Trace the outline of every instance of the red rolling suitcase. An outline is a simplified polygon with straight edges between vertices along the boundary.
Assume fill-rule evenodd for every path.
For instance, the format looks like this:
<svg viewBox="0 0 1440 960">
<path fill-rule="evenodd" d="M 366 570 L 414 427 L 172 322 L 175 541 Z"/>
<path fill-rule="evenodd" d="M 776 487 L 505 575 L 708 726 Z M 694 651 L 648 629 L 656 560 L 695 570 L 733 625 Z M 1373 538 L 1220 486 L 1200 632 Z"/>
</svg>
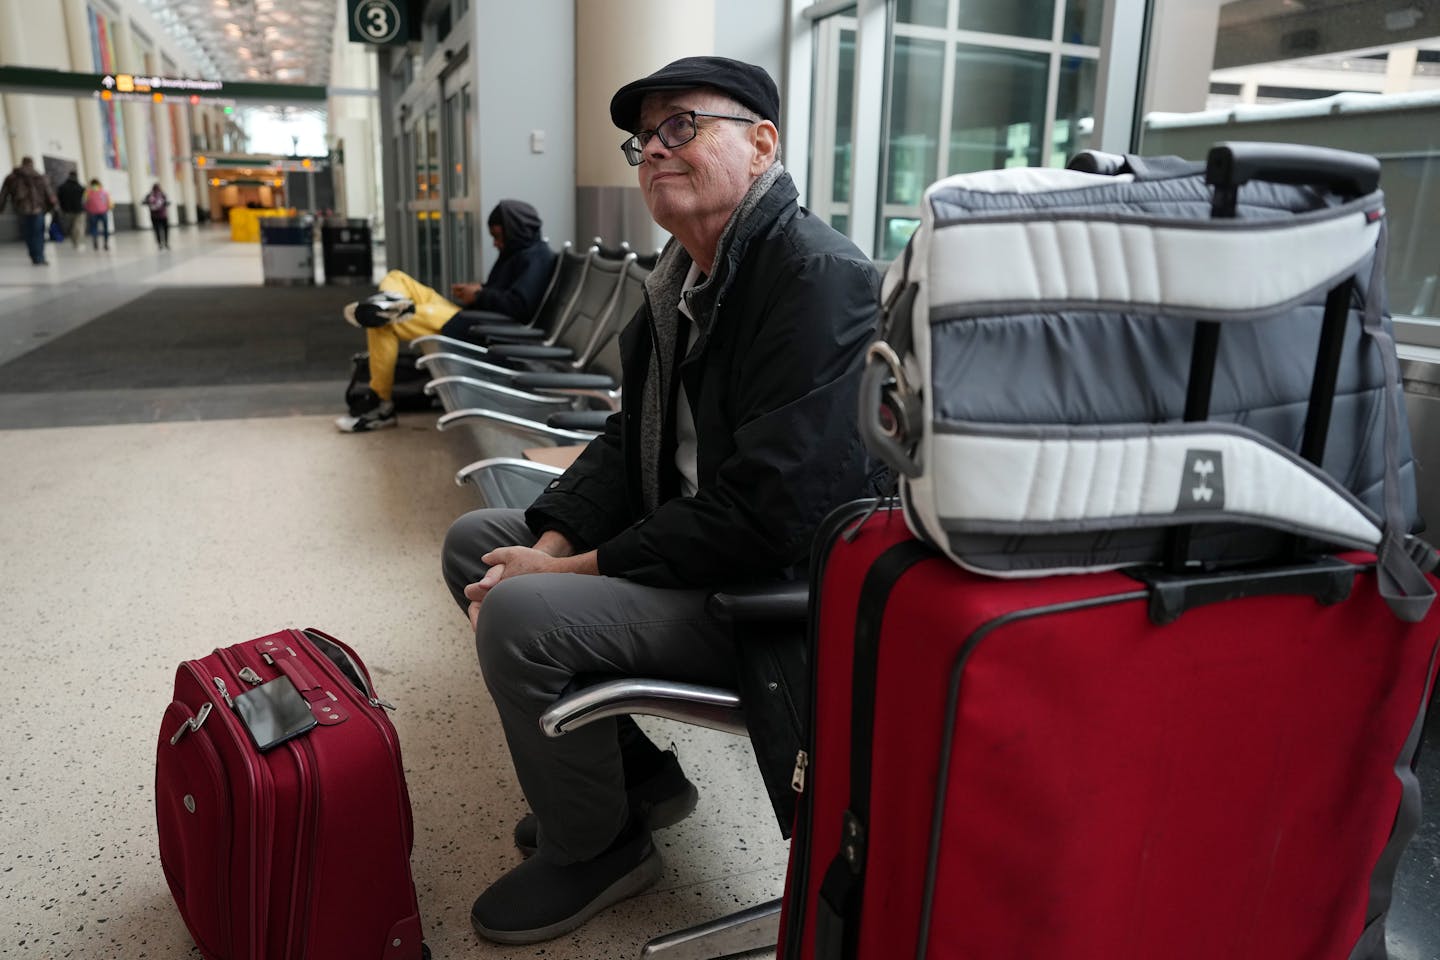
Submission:
<svg viewBox="0 0 1440 960">
<path fill-rule="evenodd" d="M 943 181 L 927 190 L 921 226 L 887 277 L 885 340 L 872 346 L 862 388 L 861 428 L 871 448 L 901 475 L 902 510 L 835 518 L 820 535 L 812 580 L 813 746 L 796 760 L 801 791 L 779 952 L 790 960 L 888 960 L 892 958 L 1374 960 L 1385 957 L 1385 922 L 1397 861 L 1420 820 L 1415 762 L 1440 650 L 1434 550 L 1408 534 L 1407 434 L 1383 292 L 1384 211 L 1374 159 L 1279 144 L 1217 146 L 1204 173 L 1162 174 L 1141 158 L 1125 158 L 1128 179 L 1076 172 L 1001 171 Z"/>
<path fill-rule="evenodd" d="M 1045 960 L 1384 957 L 1384 918 L 1396 861 L 1419 820 L 1418 787 L 1411 768 L 1436 672 L 1440 607 L 1415 624 L 1395 618 L 1375 588 L 1373 558 L 1357 554 L 1278 572 L 1270 578 L 1222 573 L 1147 584 L 1120 572 L 998 581 L 963 570 L 911 536 L 898 510 L 873 515 L 851 540 L 835 536 L 823 561 L 815 649 L 815 741 L 808 759 L 787 887 L 780 956 L 787 958 L 1041 958 Z"/>
<path fill-rule="evenodd" d="M 409 860 L 413 839 L 411 812 L 396 732 L 360 658 L 345 644 L 316 630 L 287 630 L 182 662 L 176 674 L 174 699 L 165 712 L 157 746 L 156 797 L 161 860 L 169 886 L 191 935 L 207 960 L 417 960 L 427 957 Z"/>
</svg>

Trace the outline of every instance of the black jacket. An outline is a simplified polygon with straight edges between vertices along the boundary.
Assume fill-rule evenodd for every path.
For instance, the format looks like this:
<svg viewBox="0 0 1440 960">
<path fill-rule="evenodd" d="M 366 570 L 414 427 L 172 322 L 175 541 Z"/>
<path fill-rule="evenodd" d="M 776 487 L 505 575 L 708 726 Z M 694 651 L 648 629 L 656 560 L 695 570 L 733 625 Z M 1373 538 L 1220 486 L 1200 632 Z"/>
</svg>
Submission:
<svg viewBox="0 0 1440 960">
<path fill-rule="evenodd" d="M 491 213 L 488 222 L 499 224 L 503 229 L 504 245 L 500 255 L 480 291 L 471 303 L 464 305 L 466 309 L 498 312 L 520 322 L 528 322 L 537 309 L 547 286 L 556 256 L 541 236 L 541 220 L 532 206 L 521 201 L 506 200 L 500 202 Z"/>
<path fill-rule="evenodd" d="M 871 262 L 853 244 L 797 203 L 797 192 L 788 174 L 781 173 L 743 218 L 731 224 L 721 242 L 712 278 L 692 293 L 699 337 L 679 367 L 697 430 L 698 492 L 694 497 L 673 496 L 679 487 L 674 434 L 675 383 L 670 386 L 662 430 L 646 429 L 639 412 L 661 323 L 674 319 L 679 287 L 692 261 L 672 240 L 647 283 L 646 303 L 621 334 L 624 408 L 608 420 L 606 430 L 528 510 L 525 518 L 536 534 L 555 528 L 579 550 L 597 549 L 600 573 L 664 587 L 713 587 L 802 576 L 817 526 L 832 508 L 866 493 L 866 456 L 855 427 L 863 352 L 874 334 L 879 280 Z M 739 650 L 741 691 L 754 744 L 783 828 L 788 828 L 789 778 L 806 712 L 803 636 L 796 630 L 784 639 L 784 649 Z M 642 488 L 645 458 L 657 459 L 663 503 L 647 512 Z"/>
<path fill-rule="evenodd" d="M 84 211 L 83 201 L 85 188 L 77 179 L 68 179 L 58 187 L 56 192 L 60 208 L 65 213 L 80 213 Z"/>
</svg>

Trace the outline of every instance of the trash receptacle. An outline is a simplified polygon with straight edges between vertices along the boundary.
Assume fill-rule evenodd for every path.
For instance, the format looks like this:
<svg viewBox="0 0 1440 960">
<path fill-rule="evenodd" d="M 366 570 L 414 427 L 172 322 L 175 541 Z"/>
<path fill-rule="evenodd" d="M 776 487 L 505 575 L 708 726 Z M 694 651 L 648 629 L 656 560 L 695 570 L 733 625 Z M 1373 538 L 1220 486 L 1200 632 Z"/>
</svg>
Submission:
<svg viewBox="0 0 1440 960">
<path fill-rule="evenodd" d="M 371 285 L 373 272 L 372 234 L 369 221 L 364 219 L 340 218 L 328 218 L 322 222 L 321 237 L 324 284 L 329 285 Z"/>
<path fill-rule="evenodd" d="M 314 285 L 313 222 L 307 218 L 285 217 L 269 217 L 261 219 L 259 229 L 264 285 L 271 286 Z"/>
</svg>

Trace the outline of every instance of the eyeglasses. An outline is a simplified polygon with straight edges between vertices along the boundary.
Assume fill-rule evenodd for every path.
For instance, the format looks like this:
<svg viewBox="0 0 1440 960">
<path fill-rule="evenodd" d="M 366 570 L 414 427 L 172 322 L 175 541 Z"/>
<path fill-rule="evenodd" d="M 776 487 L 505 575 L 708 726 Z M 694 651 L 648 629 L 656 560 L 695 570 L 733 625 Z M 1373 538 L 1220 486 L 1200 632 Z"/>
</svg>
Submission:
<svg viewBox="0 0 1440 960">
<path fill-rule="evenodd" d="M 759 122 L 751 118 L 693 110 L 675 114 L 662 121 L 654 130 L 642 130 L 621 144 L 621 149 L 630 165 L 637 166 L 644 162 L 644 147 L 656 136 L 665 147 L 674 149 L 696 138 L 698 130 L 697 118 L 701 117 L 736 121 L 751 124 Z"/>
</svg>

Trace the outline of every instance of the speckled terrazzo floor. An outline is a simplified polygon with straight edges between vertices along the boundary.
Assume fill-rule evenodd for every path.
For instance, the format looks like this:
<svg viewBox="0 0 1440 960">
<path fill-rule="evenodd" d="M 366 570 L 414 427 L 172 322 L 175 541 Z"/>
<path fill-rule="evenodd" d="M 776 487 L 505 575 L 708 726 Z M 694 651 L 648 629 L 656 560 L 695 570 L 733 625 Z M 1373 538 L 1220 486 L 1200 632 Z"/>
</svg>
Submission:
<svg viewBox="0 0 1440 960">
<path fill-rule="evenodd" d="M 493 707 L 480 684 L 470 637 L 438 578 L 437 545 L 451 518 L 473 505 L 470 494 L 450 483 L 457 456 L 433 431 L 433 417 L 411 416 L 398 429 L 371 436 L 342 436 L 322 416 L 0 431 L 0 585 L 0 933 L 0 957 L 177 960 L 199 958 L 169 896 L 156 853 L 152 769 L 160 720 L 179 660 L 288 625 L 322 627 L 358 647 L 396 712 L 417 825 L 413 864 L 427 938 L 437 959 L 497 956 L 564 958 L 635 957 L 646 938 L 778 896 L 787 852 L 768 809 L 747 742 L 656 720 L 646 725 L 658 741 L 674 740 L 702 795 L 691 819 L 656 836 L 667 867 L 658 887 L 594 920 L 573 936 L 536 948 L 497 948 L 480 942 L 468 926 L 468 906 L 485 884 L 517 861 L 509 830 L 523 809 Z"/>
</svg>

